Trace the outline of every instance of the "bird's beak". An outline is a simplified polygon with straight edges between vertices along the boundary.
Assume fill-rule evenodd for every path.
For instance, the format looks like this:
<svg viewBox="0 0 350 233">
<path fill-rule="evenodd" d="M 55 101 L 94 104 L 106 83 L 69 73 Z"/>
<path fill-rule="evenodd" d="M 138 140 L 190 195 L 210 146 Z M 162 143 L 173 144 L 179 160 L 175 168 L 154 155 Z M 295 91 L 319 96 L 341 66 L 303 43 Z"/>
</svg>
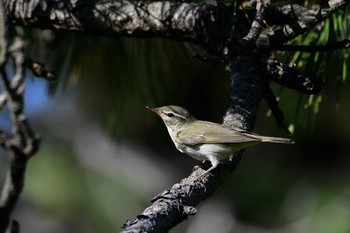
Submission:
<svg viewBox="0 0 350 233">
<path fill-rule="evenodd" d="M 158 108 L 154 108 L 147 106 L 146 107 L 146 108 L 154 112 L 159 115 L 160 115 L 160 110 Z"/>
</svg>

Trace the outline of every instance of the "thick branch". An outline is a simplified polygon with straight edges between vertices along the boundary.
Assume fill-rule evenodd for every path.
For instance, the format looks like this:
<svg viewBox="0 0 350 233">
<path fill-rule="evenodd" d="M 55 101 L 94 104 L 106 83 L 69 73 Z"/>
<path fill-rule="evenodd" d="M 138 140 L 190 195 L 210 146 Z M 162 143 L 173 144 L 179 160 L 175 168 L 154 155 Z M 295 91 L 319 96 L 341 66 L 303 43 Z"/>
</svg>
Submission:
<svg viewBox="0 0 350 233">
<path fill-rule="evenodd" d="M 7 14 L 12 23 L 30 27 L 52 29 L 66 31 L 75 31 L 101 35 L 114 36 L 155 37 L 164 37 L 194 42 L 200 44 L 207 43 L 211 39 L 208 30 L 214 30 L 216 22 L 215 6 L 206 4 L 195 4 L 173 1 L 146 2 L 142 1 L 114 0 L 105 0 L 57 1 L 51 0 L 47 1 L 25 0 L 5 0 Z"/>
<path fill-rule="evenodd" d="M 228 42 L 228 36 L 232 27 L 233 19 L 232 8 L 220 3 L 218 7 L 208 4 L 203 4 L 168 1 L 153 2 L 122 0 L 103 0 L 57 1 L 51 0 L 47 1 L 25 0 L 4 0 L 7 14 L 12 23 L 30 27 L 43 28 L 66 31 L 75 31 L 108 36 L 159 37 L 164 37 L 183 41 L 187 41 L 206 46 L 207 48 L 225 56 L 232 55 L 237 56 L 243 51 L 239 47 L 245 48 L 247 43 L 242 43 L 248 41 L 249 45 L 256 41 L 255 45 L 261 49 L 273 50 L 280 47 L 286 42 L 314 27 L 335 11 L 344 6 L 348 5 L 350 0 L 328 0 L 329 7 L 323 7 L 317 10 L 308 9 L 298 5 L 288 5 L 280 7 L 267 6 L 268 1 L 258 1 L 258 6 L 255 18 L 248 33 L 245 37 L 236 38 Z M 263 19 L 274 25 L 282 25 L 272 30 L 266 30 L 261 33 Z M 241 44 L 237 44 L 237 40 L 241 40 Z"/>
<path fill-rule="evenodd" d="M 256 53 L 251 55 L 244 55 L 237 59 L 232 61 L 231 66 L 232 77 L 231 78 L 231 95 L 230 99 L 229 106 L 223 120 L 223 124 L 231 127 L 235 127 L 243 129 L 248 131 L 252 131 L 254 127 L 255 118 L 258 110 L 260 100 L 262 96 L 262 91 L 263 85 L 258 77 L 257 70 L 258 72 L 258 65 L 256 62 Z"/>
</svg>

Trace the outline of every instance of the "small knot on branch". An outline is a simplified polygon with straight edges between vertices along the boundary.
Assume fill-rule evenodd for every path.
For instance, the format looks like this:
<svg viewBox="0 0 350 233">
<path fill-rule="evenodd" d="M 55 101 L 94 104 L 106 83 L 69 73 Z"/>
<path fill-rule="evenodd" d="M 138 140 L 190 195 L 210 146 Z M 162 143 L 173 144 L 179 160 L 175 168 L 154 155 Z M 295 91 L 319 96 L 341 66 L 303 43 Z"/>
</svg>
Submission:
<svg viewBox="0 0 350 233">
<path fill-rule="evenodd" d="M 183 211 L 185 215 L 195 215 L 197 211 L 197 210 L 196 208 L 192 206 L 188 206 L 184 205 L 183 207 Z"/>
<path fill-rule="evenodd" d="M 51 81 L 53 81 L 57 79 L 57 77 L 55 73 L 46 69 L 44 64 L 39 63 L 34 61 L 28 57 L 26 57 L 25 60 L 25 66 L 32 71 L 35 76 L 44 78 L 45 79 Z"/>
</svg>

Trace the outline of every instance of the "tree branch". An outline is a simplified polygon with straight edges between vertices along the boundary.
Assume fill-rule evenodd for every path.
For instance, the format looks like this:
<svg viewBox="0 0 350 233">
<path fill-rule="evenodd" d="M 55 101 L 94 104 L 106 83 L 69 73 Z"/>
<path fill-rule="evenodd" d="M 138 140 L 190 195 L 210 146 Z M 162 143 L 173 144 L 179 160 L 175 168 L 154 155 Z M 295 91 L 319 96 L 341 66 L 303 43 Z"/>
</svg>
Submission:
<svg viewBox="0 0 350 233">
<path fill-rule="evenodd" d="M 263 22 L 265 15 L 266 10 L 270 4 L 270 0 L 257 0 L 256 7 L 256 14 L 254 19 L 251 25 L 251 27 L 247 35 L 241 39 L 240 44 L 241 44 L 243 48 L 254 45 L 262 30 L 263 26 Z"/>
<path fill-rule="evenodd" d="M 304 33 L 308 30 L 313 28 L 320 23 L 325 19 L 329 17 L 329 15 L 343 7 L 348 6 L 350 2 L 350 0 L 328 0 L 328 7 L 322 7 L 317 10 L 302 11 L 303 17 L 295 17 L 299 19 L 276 29 L 271 32 L 267 30 L 265 33 L 261 33 L 257 41 L 257 44 L 259 48 L 274 50 L 279 47 L 286 42 L 291 40 Z"/>
<path fill-rule="evenodd" d="M 167 1 L 152 2 L 120 0 L 60 1 L 11 0 L 5 0 L 6 11 L 11 23 L 22 25 L 29 27 L 42 28 L 65 31 L 71 31 L 110 36 L 145 37 L 163 37 L 185 41 L 190 41 L 199 44 L 203 44 L 207 43 L 211 40 L 209 31 L 217 29 L 217 18 L 215 12 L 215 6 L 207 4 L 194 4 L 181 2 Z"/>
<path fill-rule="evenodd" d="M 12 121 L 12 126 L 11 133 L 6 133 L 4 130 L 0 130 L 0 144 L 6 151 L 10 153 L 10 165 L 5 182 L 2 188 L 0 198 L 0 233 L 5 232 L 10 222 L 11 214 L 15 206 L 23 188 L 25 172 L 28 159 L 37 152 L 39 144 L 39 138 L 32 130 L 23 112 L 24 72 L 24 61 L 23 42 L 18 39 L 8 46 L 6 35 L 6 29 L 5 18 L 3 12 L 2 1 L 0 4 L 0 72 L 1 77 L 0 83 L 3 93 L 1 93 L 2 106 L 6 103 L 10 113 L 10 117 Z M 14 61 L 14 70 L 15 72 L 10 82 L 5 66 L 10 55 Z M 11 232 L 19 232 L 19 225 L 14 221 L 11 225 Z"/>
<path fill-rule="evenodd" d="M 12 23 L 30 27 L 43 28 L 66 31 L 72 31 L 109 36 L 160 37 L 187 41 L 213 48 L 220 52 L 227 41 L 227 35 L 223 36 L 222 29 L 230 28 L 229 25 L 222 26 L 222 15 L 216 13 L 227 12 L 232 12 L 232 7 L 227 7 L 219 2 L 218 9 L 215 5 L 164 1 L 160 2 L 152 2 L 121 0 L 57 1 L 51 0 L 47 1 L 25 0 L 4 0 L 7 15 Z M 278 7 L 267 7 L 263 2 L 258 8 L 255 19 L 248 34 L 245 39 L 253 40 L 257 39 L 256 46 L 262 49 L 274 50 L 286 42 L 314 27 L 334 12 L 342 7 L 349 5 L 350 0 L 328 0 L 328 7 L 322 7 L 317 10 L 308 9 L 295 4 Z M 273 25 L 282 25 L 273 30 L 266 30 L 260 34 L 262 28 L 261 23 L 264 18 Z M 226 22 L 232 26 L 232 13 L 224 17 Z M 231 50 L 240 47 L 236 46 L 228 46 Z M 238 54 L 233 51 L 229 51 L 225 54 Z"/>
</svg>

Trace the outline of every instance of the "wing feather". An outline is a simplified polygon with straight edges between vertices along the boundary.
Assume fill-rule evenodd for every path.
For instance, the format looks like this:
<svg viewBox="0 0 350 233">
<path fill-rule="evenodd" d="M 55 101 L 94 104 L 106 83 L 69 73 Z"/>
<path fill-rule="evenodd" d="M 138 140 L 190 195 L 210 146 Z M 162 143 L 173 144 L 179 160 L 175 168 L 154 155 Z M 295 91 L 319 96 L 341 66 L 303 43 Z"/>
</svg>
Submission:
<svg viewBox="0 0 350 233">
<path fill-rule="evenodd" d="M 181 143 L 189 145 L 193 145 L 207 143 L 219 144 L 222 143 L 232 143 L 253 142 L 258 142 L 262 140 L 257 136 L 248 132 L 239 129 L 235 130 L 228 128 L 226 128 L 219 124 L 210 122 L 202 121 L 196 121 L 192 123 L 191 129 L 186 128 L 180 131 L 177 135 L 177 140 Z"/>
</svg>

